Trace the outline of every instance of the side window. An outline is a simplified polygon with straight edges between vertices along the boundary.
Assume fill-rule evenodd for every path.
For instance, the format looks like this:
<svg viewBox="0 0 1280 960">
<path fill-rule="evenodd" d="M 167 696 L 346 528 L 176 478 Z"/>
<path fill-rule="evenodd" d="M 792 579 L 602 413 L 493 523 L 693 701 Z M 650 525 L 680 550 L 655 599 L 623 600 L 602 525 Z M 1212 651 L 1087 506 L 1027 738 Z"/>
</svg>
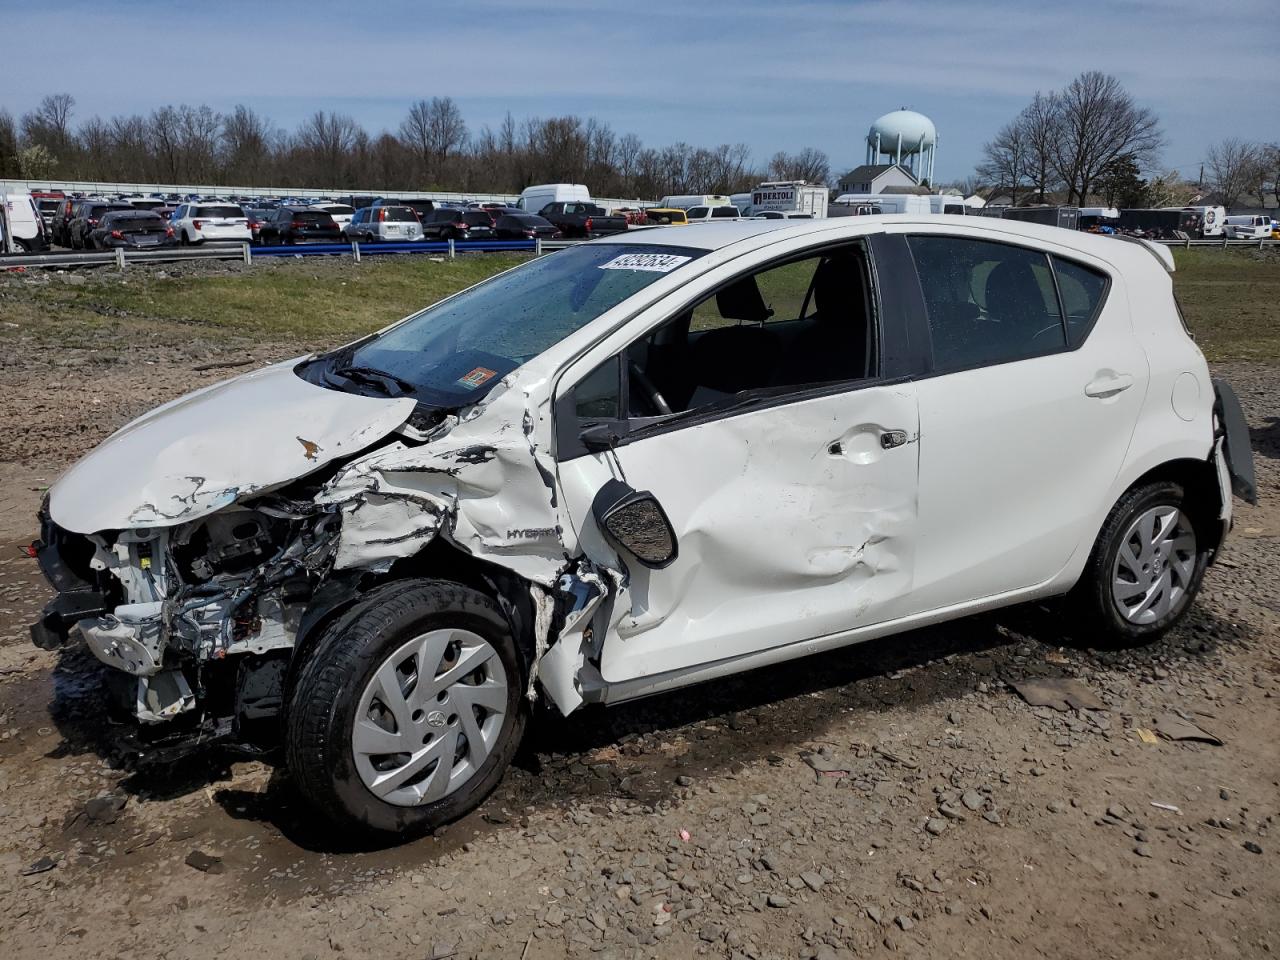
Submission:
<svg viewBox="0 0 1280 960">
<path fill-rule="evenodd" d="M 938 236 L 914 236 L 908 238 L 929 315 L 935 371 L 944 372 L 1020 360 L 1059 351 L 1067 345 L 1048 255 L 1021 247 L 966 238 Z"/>
<path fill-rule="evenodd" d="M 737 209 L 731 206 L 720 206 L 712 209 L 712 218 L 735 218 L 740 215 Z"/>
<path fill-rule="evenodd" d="M 876 325 L 868 264 L 860 243 L 828 250 L 736 278 L 699 303 L 677 315 L 592 372 L 574 388 L 574 406 L 579 421 L 615 417 L 632 421 L 657 419 L 719 404 L 730 404 L 753 392 L 780 397 L 811 386 L 868 379 L 878 371 Z"/>
<path fill-rule="evenodd" d="M 686 213 L 686 217 L 689 219 L 705 219 L 708 215 L 708 207 L 698 206 L 689 209 Z"/>
<path fill-rule="evenodd" d="M 1065 315 L 1068 344 L 1073 348 L 1082 343 L 1091 328 L 1105 297 L 1109 279 L 1102 273 L 1075 263 L 1054 257 L 1053 263 Z"/>
<path fill-rule="evenodd" d="M 615 355 L 602 363 L 574 388 L 574 402 L 576 417 L 582 423 L 620 419 L 621 408 L 620 356 Z"/>
</svg>

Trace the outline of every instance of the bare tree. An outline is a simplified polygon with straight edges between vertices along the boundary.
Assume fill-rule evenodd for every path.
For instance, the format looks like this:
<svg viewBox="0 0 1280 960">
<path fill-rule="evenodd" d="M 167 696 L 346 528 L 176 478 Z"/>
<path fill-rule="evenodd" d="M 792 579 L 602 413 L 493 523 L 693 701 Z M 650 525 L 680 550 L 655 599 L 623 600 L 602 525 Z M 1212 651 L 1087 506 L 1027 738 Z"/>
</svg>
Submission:
<svg viewBox="0 0 1280 960">
<path fill-rule="evenodd" d="M 1043 94 L 1037 91 L 1032 100 L 1019 116 L 1017 123 L 1026 151 L 1025 165 L 1027 178 L 1036 193 L 1036 202 L 1042 204 L 1046 202 L 1046 195 L 1056 180 L 1053 163 L 1053 151 L 1060 134 L 1061 112 L 1057 95 L 1053 93 Z"/>
<path fill-rule="evenodd" d="M 1241 198 L 1251 190 L 1254 178 L 1261 163 L 1261 154 L 1256 144 L 1232 137 L 1210 146 L 1206 153 L 1205 160 L 1209 175 L 1209 182 L 1220 203 L 1227 208 L 1235 207 Z"/>
<path fill-rule="evenodd" d="M 825 184 L 830 176 L 830 163 L 826 153 L 814 147 L 804 147 L 797 153 L 791 154 L 781 151 L 774 154 L 769 163 L 767 176 L 776 180 L 801 180 L 817 184 Z"/>
<path fill-rule="evenodd" d="M 1084 205 L 1096 180 L 1111 161 L 1122 155 L 1131 155 L 1140 166 L 1153 160 L 1163 143 L 1157 116 L 1147 108 L 1138 106 L 1115 77 L 1095 70 L 1078 75 L 1058 96 L 1058 118 L 1057 135 L 1053 148 L 1054 167 L 1067 188 L 1069 202 Z"/>
<path fill-rule="evenodd" d="M 367 134 L 351 116 L 343 114 L 329 113 L 319 110 L 300 126 L 295 136 L 295 149 L 304 172 L 325 184 L 339 186 L 350 185 L 354 151 L 367 140 Z"/>
<path fill-rule="evenodd" d="M 71 144 L 70 120 L 75 101 L 68 92 L 44 96 L 35 110 L 23 116 L 22 123 L 23 136 L 28 142 L 42 145 L 59 156 L 67 153 Z"/>
<path fill-rule="evenodd" d="M 1008 191 L 1013 205 L 1017 205 L 1018 193 L 1028 176 L 1030 153 L 1024 125 L 1016 120 L 1002 127 L 995 138 L 983 146 L 983 160 L 976 169 L 977 175 L 992 185 L 997 192 Z"/>
<path fill-rule="evenodd" d="M 461 151 L 468 141 L 468 132 L 463 116 L 455 101 L 448 97 L 434 97 L 429 101 L 422 99 L 414 102 L 400 128 L 400 134 L 407 147 L 415 153 L 421 166 L 421 174 L 426 181 L 439 180 L 450 157 Z"/>
<path fill-rule="evenodd" d="M 229 179 L 249 184 L 263 181 L 268 177 L 271 158 L 271 126 L 269 121 L 245 105 L 237 105 L 231 113 L 223 118 L 221 141 L 224 168 Z"/>
</svg>

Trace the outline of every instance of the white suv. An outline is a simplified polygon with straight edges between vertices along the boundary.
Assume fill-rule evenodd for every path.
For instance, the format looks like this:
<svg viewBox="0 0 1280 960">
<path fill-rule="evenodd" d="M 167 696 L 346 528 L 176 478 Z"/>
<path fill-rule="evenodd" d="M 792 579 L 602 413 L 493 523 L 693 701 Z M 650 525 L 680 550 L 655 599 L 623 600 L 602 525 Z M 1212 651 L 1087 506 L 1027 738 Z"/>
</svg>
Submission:
<svg viewBox="0 0 1280 960">
<path fill-rule="evenodd" d="M 652 230 L 585 243 L 518 266 L 350 345 L 251 372 L 161 407 L 120 430 L 56 481 L 41 515 L 40 565 L 59 592 L 31 633 L 44 648 L 68 643 L 70 628 L 118 675 L 124 705 L 166 751 L 228 737 L 265 746 L 281 730 L 289 766 L 302 791 L 324 814 L 351 827 L 415 834 L 456 818 L 483 801 L 510 763 L 541 694 L 566 714 L 587 703 L 615 703 L 1011 604 L 1055 598 L 1092 645 L 1155 638 L 1184 617 L 1232 521 L 1232 493 L 1256 499 L 1249 434 L 1231 388 L 1211 381 L 1204 357 L 1180 322 L 1164 247 L 1006 220 L 897 215 L 710 224 L 693 231 Z"/>
<path fill-rule="evenodd" d="M 180 244 L 185 245 L 216 241 L 253 242 L 252 234 L 248 219 L 242 208 L 236 204 L 211 202 L 184 202 L 176 208 L 170 218 L 170 224 Z"/>
</svg>

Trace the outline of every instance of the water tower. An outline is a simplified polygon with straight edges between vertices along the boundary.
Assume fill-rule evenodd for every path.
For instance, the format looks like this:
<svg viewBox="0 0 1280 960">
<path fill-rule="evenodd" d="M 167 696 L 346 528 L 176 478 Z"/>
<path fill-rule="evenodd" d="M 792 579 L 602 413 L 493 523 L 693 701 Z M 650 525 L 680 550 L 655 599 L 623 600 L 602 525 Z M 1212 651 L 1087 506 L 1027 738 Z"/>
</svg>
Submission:
<svg viewBox="0 0 1280 960">
<path fill-rule="evenodd" d="M 932 121 L 922 114 L 904 108 L 883 115 L 873 123 L 867 135 L 867 164 L 890 162 L 904 165 L 910 169 L 918 182 L 926 181 L 933 183 L 937 136 L 936 129 Z"/>
</svg>

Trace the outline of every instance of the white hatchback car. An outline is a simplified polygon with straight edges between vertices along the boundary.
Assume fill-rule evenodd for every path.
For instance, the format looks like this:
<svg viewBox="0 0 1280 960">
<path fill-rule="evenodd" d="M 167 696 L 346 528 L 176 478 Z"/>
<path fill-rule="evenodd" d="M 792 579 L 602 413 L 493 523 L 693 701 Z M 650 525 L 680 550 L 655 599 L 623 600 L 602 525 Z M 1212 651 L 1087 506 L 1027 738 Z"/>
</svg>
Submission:
<svg viewBox="0 0 1280 960">
<path fill-rule="evenodd" d="M 208 241 L 223 242 L 252 242 L 252 233 L 248 219 L 242 208 L 235 204 L 211 202 L 185 202 L 176 207 L 170 219 L 170 225 L 180 244 L 184 245 L 204 243 Z"/>
<path fill-rule="evenodd" d="M 808 221 L 746 221 L 604 238 L 522 264 L 350 345 L 251 372 L 166 405 L 122 428 L 56 482 L 42 511 L 38 560 L 58 592 L 32 634 L 47 649 L 81 637 L 118 682 L 120 709 L 138 724 L 137 743 L 173 750 L 219 740 L 261 743 L 283 728 L 291 773 L 316 807 L 342 823 L 411 835 L 457 817 L 482 801 L 514 755 L 540 690 L 565 714 L 587 703 L 614 703 L 1009 604 L 1060 596 L 1093 644 L 1156 637 L 1184 616 L 1231 522 L 1232 493 L 1255 498 L 1248 431 L 1231 388 L 1211 382 L 1204 358 L 1181 323 L 1164 248 L 1003 220 L 895 215 Z"/>
</svg>

